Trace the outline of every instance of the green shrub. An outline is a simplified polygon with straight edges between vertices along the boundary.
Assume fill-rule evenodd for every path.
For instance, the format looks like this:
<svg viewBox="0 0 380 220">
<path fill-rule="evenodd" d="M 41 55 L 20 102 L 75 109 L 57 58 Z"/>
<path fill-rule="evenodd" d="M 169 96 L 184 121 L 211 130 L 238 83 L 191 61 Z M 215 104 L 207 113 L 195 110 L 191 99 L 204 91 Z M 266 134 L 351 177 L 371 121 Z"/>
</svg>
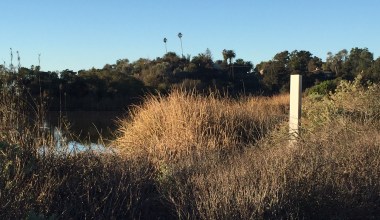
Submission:
<svg viewBox="0 0 380 220">
<path fill-rule="evenodd" d="M 351 120 L 371 122 L 369 121 L 378 121 L 380 114 L 380 85 L 369 83 L 363 84 L 361 74 L 353 81 L 342 80 L 338 85 L 334 93 L 331 92 L 324 96 L 317 97 L 314 95 L 309 95 L 304 101 L 303 107 L 304 125 L 309 125 L 309 129 L 313 126 L 317 126 L 335 121 L 336 123 L 339 119 L 348 117 Z"/>
<path fill-rule="evenodd" d="M 312 87 L 307 89 L 306 92 L 308 95 L 315 94 L 322 95 L 326 95 L 335 90 L 337 86 L 337 84 L 336 80 L 326 80 L 328 81 L 324 81 Z"/>
</svg>

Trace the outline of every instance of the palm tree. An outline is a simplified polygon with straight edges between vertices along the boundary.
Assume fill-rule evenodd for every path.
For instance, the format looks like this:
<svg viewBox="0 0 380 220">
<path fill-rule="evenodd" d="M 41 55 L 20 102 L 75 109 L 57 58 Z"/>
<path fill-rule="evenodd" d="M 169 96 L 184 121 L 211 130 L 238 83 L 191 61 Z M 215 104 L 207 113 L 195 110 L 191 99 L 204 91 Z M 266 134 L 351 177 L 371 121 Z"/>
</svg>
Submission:
<svg viewBox="0 0 380 220">
<path fill-rule="evenodd" d="M 227 63 L 227 60 L 229 60 L 230 76 L 231 74 L 234 79 L 234 72 L 232 63 L 232 59 L 236 57 L 236 53 L 232 50 L 228 50 L 224 49 L 222 52 L 224 61 L 224 63 Z"/>
<path fill-rule="evenodd" d="M 232 63 L 232 59 L 236 57 L 236 53 L 232 50 L 227 50 L 225 48 L 222 52 L 224 61 L 226 63 L 228 59 L 229 61 L 230 66 Z"/>
<path fill-rule="evenodd" d="M 166 54 L 167 52 L 167 39 L 166 36 L 163 40 L 163 41 L 165 44 Z"/>
<path fill-rule="evenodd" d="M 232 59 L 236 57 L 236 53 L 232 50 L 228 50 L 227 52 L 227 56 L 229 60 L 230 66 L 232 63 Z"/>
<path fill-rule="evenodd" d="M 179 32 L 178 35 L 179 38 L 181 43 L 182 57 L 183 59 L 184 55 L 183 57 L 183 51 L 182 40 L 182 36 L 183 36 L 181 32 Z"/>
</svg>

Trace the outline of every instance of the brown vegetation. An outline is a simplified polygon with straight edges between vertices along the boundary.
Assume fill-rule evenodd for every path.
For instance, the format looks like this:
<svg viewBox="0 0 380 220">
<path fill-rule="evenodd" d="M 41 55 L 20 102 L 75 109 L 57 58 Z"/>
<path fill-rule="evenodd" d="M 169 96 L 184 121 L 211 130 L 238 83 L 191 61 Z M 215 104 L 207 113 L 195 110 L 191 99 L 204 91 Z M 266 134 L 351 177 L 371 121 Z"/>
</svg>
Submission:
<svg viewBox="0 0 380 220">
<path fill-rule="evenodd" d="M 28 126 L 8 133 L 1 129 L 0 158 L 0 218 L 46 217 L 59 218 L 131 218 L 152 219 L 156 218 L 175 219 L 274 219 L 280 218 L 355 219 L 374 219 L 380 217 L 380 127 L 379 106 L 380 88 L 377 84 L 362 85 L 359 78 L 353 82 L 342 81 L 335 93 L 323 97 L 314 95 L 305 97 L 302 119 L 303 123 L 301 137 L 295 145 L 289 146 L 286 118 L 289 98 L 285 96 L 266 98 L 243 97 L 239 99 L 223 98 L 217 95 L 201 95 L 176 91 L 167 96 L 149 97 L 144 104 L 131 111 L 130 118 L 121 120 L 117 139 L 113 143 L 120 154 L 89 151 L 77 154 L 50 154 L 44 155 L 37 153 L 33 137 L 37 131 Z M 1 128 L 17 124 L 11 120 L 13 109 L 2 107 L 0 112 L 2 117 Z M 5 104 L 11 103 L 0 99 Z"/>
<path fill-rule="evenodd" d="M 147 156 L 153 160 L 176 161 L 186 155 L 200 155 L 211 152 L 224 153 L 240 150 L 255 143 L 259 139 L 276 124 L 285 119 L 289 101 L 289 97 L 285 95 L 277 96 L 273 98 L 257 97 L 245 97 L 238 100 L 223 98 L 214 94 L 204 96 L 175 90 L 168 96 L 151 96 L 142 106 L 138 106 L 130 112 L 130 120 L 120 120 L 119 135 L 114 144 L 119 148 L 122 153 L 133 157 L 138 156 Z"/>
<path fill-rule="evenodd" d="M 351 83 L 344 81 L 338 86 L 336 93 L 323 98 L 306 97 L 303 118 L 302 137 L 296 146 L 289 147 L 286 122 L 275 125 L 269 116 L 278 116 L 283 114 L 283 102 L 256 99 L 254 103 L 250 98 L 236 101 L 178 93 L 173 94 L 166 98 L 149 99 L 147 103 L 133 112 L 131 119 L 122 123 L 121 135 L 117 141 L 119 147 L 125 147 L 127 156 L 145 157 L 149 159 L 165 159 L 156 168 L 159 172 L 157 179 L 160 190 L 167 202 L 173 205 L 177 218 L 216 219 L 289 218 L 374 218 L 380 215 L 380 127 L 378 111 L 380 92 L 378 85 L 362 86 L 358 80 Z M 258 122 L 260 128 L 272 128 L 260 130 L 260 135 L 248 132 L 250 139 L 241 138 L 236 131 L 255 131 Z M 208 136 L 201 136 L 207 131 L 213 131 L 214 127 L 216 132 Z M 186 153 L 176 154 L 176 159 L 169 157 L 173 151 Z M 210 140 L 224 140 L 213 145 Z M 238 146 L 239 151 L 231 150 L 231 146 Z M 226 150 L 229 153 L 221 158 L 220 154 Z M 196 123 L 208 123 L 207 126 L 200 126 Z M 222 125 L 241 125 L 239 126 L 219 126 Z M 190 142 L 193 149 L 188 149 Z M 260 104 L 252 107 L 255 102 Z"/>
</svg>

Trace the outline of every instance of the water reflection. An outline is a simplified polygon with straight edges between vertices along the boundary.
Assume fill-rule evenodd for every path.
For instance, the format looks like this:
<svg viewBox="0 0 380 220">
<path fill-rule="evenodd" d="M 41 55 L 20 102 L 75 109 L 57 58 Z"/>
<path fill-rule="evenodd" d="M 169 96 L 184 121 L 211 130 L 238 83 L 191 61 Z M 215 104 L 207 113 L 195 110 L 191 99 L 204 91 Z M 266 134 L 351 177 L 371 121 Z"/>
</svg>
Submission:
<svg viewBox="0 0 380 220">
<path fill-rule="evenodd" d="M 65 120 L 68 124 L 70 134 L 81 142 L 96 143 L 98 142 L 100 138 L 104 141 L 113 140 L 114 138 L 114 132 L 117 127 L 116 119 L 120 118 L 125 116 L 125 112 L 115 111 L 69 111 L 67 112 L 63 112 L 62 115 Z M 48 112 L 47 119 L 48 124 L 52 127 L 60 127 L 62 124 L 60 118 L 60 112 L 52 111 L 53 112 Z"/>
<path fill-rule="evenodd" d="M 109 111 L 105 112 L 87 111 L 76 111 L 72 112 L 66 112 L 62 113 L 63 118 L 69 129 L 68 131 L 62 130 L 63 126 L 62 118 L 60 119 L 60 112 L 49 112 L 47 115 L 46 120 L 40 128 L 40 129 L 45 130 L 52 134 L 55 148 L 55 150 L 43 145 L 40 150 L 42 154 L 47 153 L 52 149 L 54 153 L 63 154 L 69 154 L 86 151 L 93 151 L 101 153 L 112 153 L 111 149 L 104 146 L 115 137 L 113 135 L 117 125 L 116 120 L 119 118 L 124 116 L 122 112 L 117 112 Z"/>
<path fill-rule="evenodd" d="M 54 149 L 53 149 L 47 145 L 40 148 L 40 153 L 43 154 L 47 154 L 52 153 L 62 155 L 73 154 L 86 151 L 90 151 L 100 153 L 114 153 L 113 149 L 104 145 L 104 143 L 81 143 L 77 141 L 71 140 L 69 140 L 65 134 L 58 127 L 54 127 L 53 130 L 52 135 L 53 137 Z"/>
</svg>

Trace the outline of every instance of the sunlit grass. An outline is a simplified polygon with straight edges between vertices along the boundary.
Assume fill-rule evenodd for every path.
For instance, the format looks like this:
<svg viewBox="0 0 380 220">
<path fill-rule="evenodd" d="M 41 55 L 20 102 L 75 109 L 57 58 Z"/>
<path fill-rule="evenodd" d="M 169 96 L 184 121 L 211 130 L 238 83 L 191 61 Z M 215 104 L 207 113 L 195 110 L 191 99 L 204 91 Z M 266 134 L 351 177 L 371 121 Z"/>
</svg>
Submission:
<svg viewBox="0 0 380 220">
<path fill-rule="evenodd" d="M 208 95 L 203 95 L 175 90 L 168 96 L 151 96 L 142 105 L 131 110 L 129 119 L 121 120 L 117 138 L 114 144 L 122 153 L 128 156 L 147 156 L 154 160 L 162 160 L 166 161 L 177 160 L 184 155 L 197 154 L 199 155 L 210 152 L 226 153 L 241 150 L 253 144 L 277 124 L 286 119 L 289 97 L 284 95 L 271 98 L 259 97 L 245 97 L 240 99 L 224 98 L 214 94 Z"/>
</svg>

